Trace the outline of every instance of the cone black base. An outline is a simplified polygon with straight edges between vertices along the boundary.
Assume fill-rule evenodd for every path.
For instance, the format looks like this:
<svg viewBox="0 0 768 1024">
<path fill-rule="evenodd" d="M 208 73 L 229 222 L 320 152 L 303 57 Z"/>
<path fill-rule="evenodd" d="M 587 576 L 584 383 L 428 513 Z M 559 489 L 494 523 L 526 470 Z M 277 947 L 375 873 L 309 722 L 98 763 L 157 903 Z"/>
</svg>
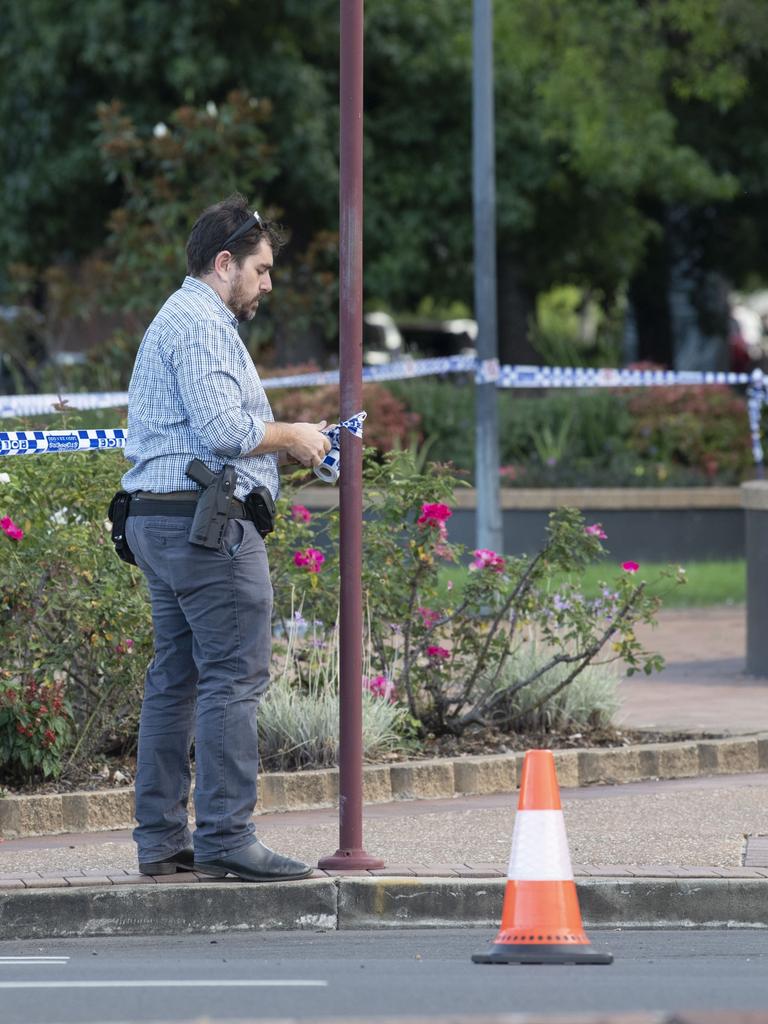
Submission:
<svg viewBox="0 0 768 1024">
<path fill-rule="evenodd" d="M 595 964 L 607 965 L 613 963 L 613 956 L 609 954 L 596 953 L 588 946 L 556 944 L 509 944 L 495 943 L 485 953 L 475 954 L 471 957 L 472 962 L 482 964 L 574 964 L 578 965 Z"/>
</svg>

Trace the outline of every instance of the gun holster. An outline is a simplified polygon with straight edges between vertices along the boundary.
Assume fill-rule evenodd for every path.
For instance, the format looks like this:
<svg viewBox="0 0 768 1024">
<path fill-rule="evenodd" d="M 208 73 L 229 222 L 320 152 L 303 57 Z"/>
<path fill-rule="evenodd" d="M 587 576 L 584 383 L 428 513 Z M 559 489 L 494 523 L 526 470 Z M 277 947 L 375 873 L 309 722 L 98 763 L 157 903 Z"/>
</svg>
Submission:
<svg viewBox="0 0 768 1024">
<path fill-rule="evenodd" d="M 108 517 L 112 524 L 111 531 L 111 537 L 118 557 L 126 563 L 136 565 L 135 558 L 128 544 L 125 533 L 126 522 L 128 517 L 131 498 L 131 494 L 121 490 L 113 496 L 108 509 Z"/>
<path fill-rule="evenodd" d="M 198 500 L 188 539 L 190 543 L 213 549 L 221 549 L 224 534 L 237 482 L 235 466 L 225 465 L 220 472 L 214 473 L 200 459 L 194 459 L 188 464 L 185 474 L 204 488 Z"/>
</svg>

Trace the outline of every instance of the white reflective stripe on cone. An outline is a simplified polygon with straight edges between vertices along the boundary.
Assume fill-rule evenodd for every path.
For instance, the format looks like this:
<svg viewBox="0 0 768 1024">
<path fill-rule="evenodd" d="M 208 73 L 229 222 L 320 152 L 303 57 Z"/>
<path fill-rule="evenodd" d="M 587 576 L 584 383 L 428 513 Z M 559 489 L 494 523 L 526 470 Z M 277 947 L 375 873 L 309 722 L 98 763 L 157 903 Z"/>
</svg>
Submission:
<svg viewBox="0 0 768 1024">
<path fill-rule="evenodd" d="M 561 880 L 573 880 L 573 875 L 563 815 L 562 810 L 518 810 L 515 818 L 508 874 L 510 880 L 538 881 Z"/>
</svg>

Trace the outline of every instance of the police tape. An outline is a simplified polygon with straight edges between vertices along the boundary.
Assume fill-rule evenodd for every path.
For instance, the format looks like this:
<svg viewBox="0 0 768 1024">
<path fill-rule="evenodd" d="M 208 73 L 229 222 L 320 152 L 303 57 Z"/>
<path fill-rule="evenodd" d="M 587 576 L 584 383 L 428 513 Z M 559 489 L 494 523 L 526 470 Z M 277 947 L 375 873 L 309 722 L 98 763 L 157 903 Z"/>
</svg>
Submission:
<svg viewBox="0 0 768 1024">
<path fill-rule="evenodd" d="M 92 429 L 40 431 L 0 431 L 0 457 L 25 454 L 37 454 L 59 452 L 87 451 L 125 448 L 128 433 L 126 429 L 106 429 Z M 339 476 L 340 466 L 340 443 L 341 429 L 346 428 L 353 436 L 363 439 L 363 423 L 368 415 L 364 410 L 324 431 L 331 441 L 331 448 L 322 461 L 314 470 L 316 476 L 324 482 L 335 483 Z"/>
<path fill-rule="evenodd" d="M 125 448 L 128 430 L 118 429 L 84 429 L 60 430 L 0 431 L 0 457 L 24 454 L 36 454 L 60 452 L 86 451 Z"/>
<path fill-rule="evenodd" d="M 418 360 L 402 360 L 381 366 L 362 368 L 363 382 L 398 380 L 459 373 L 473 374 L 476 384 L 493 384 L 500 389 L 663 387 L 705 385 L 746 385 L 747 405 L 754 462 L 760 467 L 764 465 L 761 432 L 762 409 L 768 398 L 764 374 L 758 369 L 748 373 L 721 371 L 690 371 L 572 367 L 546 367 L 531 365 L 500 365 L 497 359 L 479 360 L 469 354 Z M 30 452 L 85 450 L 124 446 L 124 432 L 116 430 L 34 431 L 0 432 L 0 456 Z M 64 407 L 83 411 L 128 406 L 128 392 L 101 392 L 68 395 L 0 396 L 0 418 L 43 414 Z M 263 378 L 264 390 L 338 384 L 339 370 Z"/>
<path fill-rule="evenodd" d="M 0 418 L 19 417 L 46 414 L 55 409 L 61 411 L 63 405 L 66 410 L 91 411 L 97 409 L 127 407 L 129 398 L 128 392 L 91 392 L 87 393 L 24 395 L 0 395 Z M 472 356 L 452 356 L 418 360 L 405 360 L 381 366 L 363 368 L 362 377 L 364 382 L 373 382 L 414 378 L 455 373 L 474 373 L 479 362 Z M 340 377 L 338 370 L 327 371 L 262 378 L 262 385 L 267 390 L 338 384 Z"/>
</svg>

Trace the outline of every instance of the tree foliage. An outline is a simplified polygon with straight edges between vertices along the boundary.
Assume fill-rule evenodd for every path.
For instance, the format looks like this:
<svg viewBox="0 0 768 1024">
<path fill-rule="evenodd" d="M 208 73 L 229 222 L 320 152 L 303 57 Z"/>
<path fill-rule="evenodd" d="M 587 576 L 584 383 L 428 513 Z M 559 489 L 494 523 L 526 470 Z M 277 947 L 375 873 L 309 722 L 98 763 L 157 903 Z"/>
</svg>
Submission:
<svg viewBox="0 0 768 1024">
<path fill-rule="evenodd" d="M 535 295 L 557 284 L 578 284 L 611 306 L 620 290 L 648 264 L 659 264 L 665 240 L 673 233 L 702 274 L 715 270 L 737 283 L 768 272 L 765 247 L 768 141 L 760 118 L 767 96 L 768 9 L 763 0 L 518 0 L 495 5 L 499 271 L 502 327 L 511 356 L 515 337 L 525 333 Z M 233 91 L 263 101 L 272 114 L 261 122 L 258 167 L 241 167 L 250 142 L 224 138 L 218 157 L 196 161 L 191 144 L 185 169 L 176 168 L 177 207 L 161 216 L 168 233 L 157 255 L 162 267 L 185 234 L 192 205 L 218 199 L 234 181 L 256 180 L 259 199 L 282 216 L 292 229 L 295 257 L 288 260 L 292 292 L 283 314 L 305 325 L 319 316 L 327 338 L 335 324 L 301 295 L 318 286 L 313 259 L 327 272 L 337 228 L 338 3 L 288 1 L 259 7 L 236 0 L 206 6 L 187 0 L 169 5 L 147 0 L 95 0 L 87 5 L 68 5 L 66 18 L 54 0 L 30 0 L 23 8 L 6 4 L 0 15 L 0 166 L 5 186 L 0 203 L 0 239 L 6 263 L 21 260 L 36 267 L 82 259 L 103 246 L 108 215 L 115 209 L 138 221 L 119 240 L 127 246 L 141 227 L 137 182 L 149 204 L 159 198 L 141 181 L 163 162 L 151 135 L 154 124 L 181 125 L 182 112 L 222 108 Z M 471 5 L 462 0 L 368 0 L 366 7 L 366 286 L 368 298 L 396 309 L 415 309 L 426 295 L 438 305 L 472 302 L 471 153 Z M 130 170 L 97 156 L 105 109 L 125 119 L 145 150 Z M 150 270 L 142 289 L 156 283 Z"/>
</svg>

